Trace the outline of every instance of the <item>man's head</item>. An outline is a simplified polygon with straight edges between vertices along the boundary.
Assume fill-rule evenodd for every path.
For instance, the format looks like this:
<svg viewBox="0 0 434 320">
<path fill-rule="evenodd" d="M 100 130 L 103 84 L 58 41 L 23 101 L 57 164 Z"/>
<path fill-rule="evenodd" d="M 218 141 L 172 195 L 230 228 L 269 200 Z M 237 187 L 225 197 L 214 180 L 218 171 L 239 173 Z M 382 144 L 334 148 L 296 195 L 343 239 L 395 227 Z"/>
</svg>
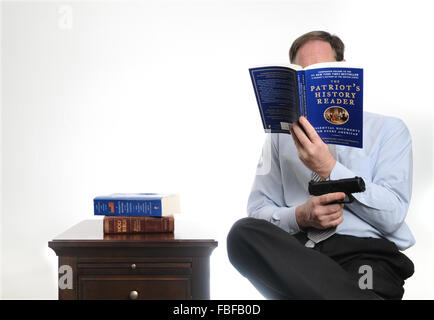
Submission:
<svg viewBox="0 0 434 320">
<path fill-rule="evenodd" d="M 290 58 L 290 62 L 305 67 L 314 63 L 338 61 L 344 61 L 344 43 L 336 36 L 324 31 L 312 31 L 301 36 L 294 41 L 289 52 Z"/>
</svg>

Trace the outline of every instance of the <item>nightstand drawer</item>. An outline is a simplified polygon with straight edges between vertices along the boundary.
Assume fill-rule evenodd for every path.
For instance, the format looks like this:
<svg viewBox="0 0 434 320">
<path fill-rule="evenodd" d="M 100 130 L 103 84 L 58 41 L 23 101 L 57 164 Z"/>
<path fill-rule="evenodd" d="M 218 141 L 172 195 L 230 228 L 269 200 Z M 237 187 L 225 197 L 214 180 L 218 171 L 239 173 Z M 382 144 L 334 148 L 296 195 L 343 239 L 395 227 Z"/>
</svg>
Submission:
<svg viewBox="0 0 434 320">
<path fill-rule="evenodd" d="M 191 275 L 192 269 L 191 262 L 187 261 L 178 262 L 160 261 L 142 261 L 137 259 L 122 261 L 94 261 L 84 262 L 82 261 L 77 264 L 80 275 Z"/>
<path fill-rule="evenodd" d="M 191 299 L 191 281 L 190 277 L 134 277 L 126 276 L 122 277 L 112 276 L 79 276 L 79 299 L 104 300 L 109 299 L 122 300 L 127 299 L 135 300 L 150 299 L 173 300 L 178 299 L 182 300 L 187 299 Z"/>
</svg>

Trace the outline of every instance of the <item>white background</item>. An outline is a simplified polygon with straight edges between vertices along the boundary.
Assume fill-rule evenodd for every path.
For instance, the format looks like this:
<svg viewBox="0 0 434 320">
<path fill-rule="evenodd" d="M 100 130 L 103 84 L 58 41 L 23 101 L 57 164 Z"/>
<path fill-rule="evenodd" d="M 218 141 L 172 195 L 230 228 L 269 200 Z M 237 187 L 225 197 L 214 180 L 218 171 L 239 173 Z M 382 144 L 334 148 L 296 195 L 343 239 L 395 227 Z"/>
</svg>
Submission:
<svg viewBox="0 0 434 320">
<path fill-rule="evenodd" d="M 211 259 L 211 299 L 262 299 L 261 295 L 232 267 L 227 259 L 225 237 L 232 223 L 246 215 L 246 203 L 265 136 L 261 124 L 248 72 L 249 67 L 271 63 L 288 63 L 288 49 L 295 37 L 312 30 L 326 30 L 339 35 L 346 45 L 346 60 L 363 65 L 365 69 L 365 110 L 400 117 L 405 121 L 412 135 L 414 152 L 414 174 L 413 197 L 407 220 L 418 244 L 404 252 L 415 262 L 416 274 L 406 282 L 406 299 L 434 299 L 432 218 L 433 174 L 433 87 L 432 31 L 434 26 L 428 1 L 280 1 L 274 0 L 252 1 L 167 1 L 3 2 L 1 20 L 2 89 L 1 138 L 2 165 L 1 234 L 1 293 L 3 299 L 57 299 L 57 258 L 47 245 L 49 240 L 81 220 L 93 218 L 93 196 L 115 192 L 177 192 L 181 194 L 183 218 L 192 220 L 191 228 L 207 230 L 220 242 Z"/>
</svg>

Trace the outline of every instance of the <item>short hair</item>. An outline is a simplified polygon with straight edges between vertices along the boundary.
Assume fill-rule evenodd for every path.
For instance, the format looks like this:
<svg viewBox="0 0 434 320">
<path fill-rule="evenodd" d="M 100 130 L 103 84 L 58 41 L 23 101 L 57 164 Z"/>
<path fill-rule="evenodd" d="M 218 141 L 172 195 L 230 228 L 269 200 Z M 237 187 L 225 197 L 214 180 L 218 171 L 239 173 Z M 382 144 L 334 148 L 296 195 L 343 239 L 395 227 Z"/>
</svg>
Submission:
<svg viewBox="0 0 434 320">
<path fill-rule="evenodd" d="M 335 53 L 335 57 L 336 61 L 342 61 L 344 58 L 344 51 L 345 47 L 344 44 L 340 38 L 325 31 L 311 31 L 299 37 L 293 42 L 289 51 L 290 61 L 292 64 L 300 47 L 304 45 L 307 42 L 311 40 L 322 40 L 328 42 L 331 46 Z"/>
</svg>

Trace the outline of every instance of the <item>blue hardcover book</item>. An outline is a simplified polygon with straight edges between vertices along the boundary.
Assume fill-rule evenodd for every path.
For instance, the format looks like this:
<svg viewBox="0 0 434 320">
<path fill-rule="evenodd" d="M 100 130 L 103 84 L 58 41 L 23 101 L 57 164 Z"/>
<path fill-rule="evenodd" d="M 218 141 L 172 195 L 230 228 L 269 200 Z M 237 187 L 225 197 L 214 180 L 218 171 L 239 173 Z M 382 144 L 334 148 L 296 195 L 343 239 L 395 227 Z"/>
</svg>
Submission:
<svg viewBox="0 0 434 320">
<path fill-rule="evenodd" d="M 293 122 L 298 120 L 300 116 L 305 116 L 325 143 L 363 148 L 363 69 L 352 67 L 344 62 L 317 63 L 305 68 L 296 65 L 259 67 L 249 69 L 263 125 L 266 132 L 277 133 L 290 133 L 290 128 Z"/>
<path fill-rule="evenodd" d="M 179 195 L 174 194 L 154 193 L 117 193 L 105 196 L 98 196 L 94 198 L 94 215 L 119 216 L 156 216 L 154 217 L 169 216 L 176 213 L 180 213 L 180 206 Z"/>
</svg>

